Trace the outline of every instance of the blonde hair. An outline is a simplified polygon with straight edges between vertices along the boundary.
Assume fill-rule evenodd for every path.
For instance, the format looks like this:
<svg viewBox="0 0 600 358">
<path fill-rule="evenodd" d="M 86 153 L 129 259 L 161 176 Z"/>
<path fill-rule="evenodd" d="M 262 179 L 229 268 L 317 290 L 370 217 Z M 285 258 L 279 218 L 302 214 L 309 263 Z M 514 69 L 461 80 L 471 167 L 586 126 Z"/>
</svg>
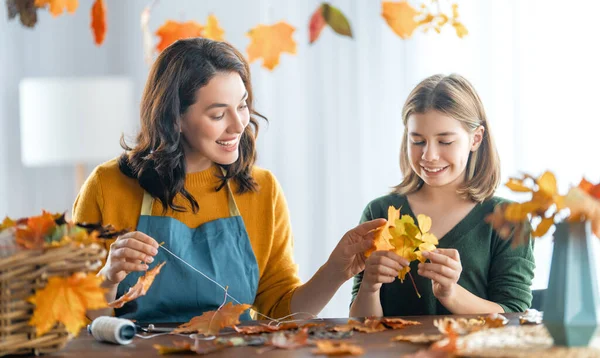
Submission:
<svg viewBox="0 0 600 358">
<path fill-rule="evenodd" d="M 465 181 L 456 192 L 462 197 L 477 202 L 481 202 L 492 197 L 500 181 L 500 161 L 481 100 L 470 82 L 460 75 L 454 74 L 444 76 L 439 74 L 428 77 L 417 85 L 412 91 L 405 102 L 402 115 L 404 130 L 400 152 L 400 168 L 404 178 L 401 183 L 394 187 L 393 193 L 405 195 L 418 191 L 423 186 L 423 181 L 412 169 L 408 155 L 408 137 L 407 122 L 409 117 L 414 113 L 422 114 L 431 110 L 438 111 L 461 122 L 464 128 L 471 134 L 480 126 L 484 127 L 482 143 L 478 149 L 470 153 L 465 173 Z"/>
</svg>

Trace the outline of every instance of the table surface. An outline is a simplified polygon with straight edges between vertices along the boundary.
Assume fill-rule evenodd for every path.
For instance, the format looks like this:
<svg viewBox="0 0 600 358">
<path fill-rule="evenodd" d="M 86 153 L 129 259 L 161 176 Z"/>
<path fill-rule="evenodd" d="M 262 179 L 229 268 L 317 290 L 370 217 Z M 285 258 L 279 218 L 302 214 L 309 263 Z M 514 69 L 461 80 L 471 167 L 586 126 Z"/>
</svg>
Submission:
<svg viewBox="0 0 600 358">
<path fill-rule="evenodd" d="M 133 342 L 127 345 L 117 345 L 96 341 L 87 331 L 82 331 L 79 336 L 71 341 L 62 351 L 48 355 L 48 357 L 92 358 L 97 357 L 148 357 L 159 356 L 158 351 L 152 346 L 156 344 L 172 346 L 174 341 L 194 341 L 183 336 L 171 335 L 163 335 L 149 339 L 134 338 Z M 342 341 L 360 345 L 364 350 L 367 357 L 385 357 L 389 356 L 400 357 L 404 354 L 415 352 L 421 349 L 425 349 L 429 345 L 404 342 L 392 342 L 391 338 L 401 334 L 439 334 L 438 329 L 433 324 L 433 320 L 450 316 L 416 316 L 403 318 L 421 322 L 421 325 L 411 326 L 398 330 L 388 330 L 381 332 L 368 334 L 356 332 L 349 338 Z M 233 347 L 210 353 L 210 357 L 251 357 L 255 356 L 266 357 L 316 357 L 311 353 L 315 346 L 309 346 L 293 350 L 274 349 L 259 354 L 258 350 L 263 347 L 245 346 L 247 347 Z M 349 318 L 340 318 L 338 319 L 325 319 L 318 321 L 329 325 L 346 324 Z M 518 313 L 504 314 L 510 320 L 509 325 L 519 325 Z M 474 318 L 482 315 L 454 315 L 453 318 Z M 197 354 L 190 353 L 186 355 L 179 354 L 178 357 L 198 357 Z"/>
</svg>

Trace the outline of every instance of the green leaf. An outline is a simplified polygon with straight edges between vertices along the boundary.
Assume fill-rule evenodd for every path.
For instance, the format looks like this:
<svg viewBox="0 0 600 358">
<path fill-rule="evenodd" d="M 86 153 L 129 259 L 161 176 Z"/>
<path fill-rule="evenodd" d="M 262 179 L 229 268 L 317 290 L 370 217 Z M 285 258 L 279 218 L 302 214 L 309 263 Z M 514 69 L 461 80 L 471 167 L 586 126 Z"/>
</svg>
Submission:
<svg viewBox="0 0 600 358">
<path fill-rule="evenodd" d="M 353 37 L 351 28 L 349 23 L 345 15 L 337 8 L 325 2 L 322 6 L 323 16 L 328 25 L 337 33 L 344 36 Z"/>
</svg>

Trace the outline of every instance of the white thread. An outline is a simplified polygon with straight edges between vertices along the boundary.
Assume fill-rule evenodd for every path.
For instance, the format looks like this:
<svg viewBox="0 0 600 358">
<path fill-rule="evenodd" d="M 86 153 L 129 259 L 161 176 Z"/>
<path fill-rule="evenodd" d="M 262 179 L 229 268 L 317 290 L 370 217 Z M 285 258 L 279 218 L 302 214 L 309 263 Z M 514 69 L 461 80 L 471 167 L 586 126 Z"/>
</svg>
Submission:
<svg viewBox="0 0 600 358">
<path fill-rule="evenodd" d="M 195 271 L 224 290 L 225 296 L 230 298 L 237 303 L 240 304 L 242 303 L 236 299 L 232 296 L 228 294 L 227 289 L 214 280 L 212 279 L 202 272 L 194 267 L 190 264 L 172 252 L 162 245 L 158 247 L 163 249 L 171 255 L 176 258 Z M 283 321 L 283 319 L 288 317 L 292 317 L 296 315 L 305 313 L 314 316 L 311 318 L 320 318 L 312 313 L 307 312 L 303 312 L 293 313 L 284 317 L 280 319 L 275 319 L 261 313 L 257 311 L 254 311 L 259 315 L 269 320 L 273 321 L 278 322 L 278 325 L 282 323 L 299 321 L 300 320 Z M 223 303 L 220 308 L 226 303 L 224 301 Z"/>
<path fill-rule="evenodd" d="M 88 327 L 88 331 L 96 340 L 114 343 L 124 345 L 131 343 L 136 333 L 136 329 L 134 323 L 127 319 L 120 318 L 109 316 L 102 316 L 93 320 L 91 324 Z"/>
</svg>

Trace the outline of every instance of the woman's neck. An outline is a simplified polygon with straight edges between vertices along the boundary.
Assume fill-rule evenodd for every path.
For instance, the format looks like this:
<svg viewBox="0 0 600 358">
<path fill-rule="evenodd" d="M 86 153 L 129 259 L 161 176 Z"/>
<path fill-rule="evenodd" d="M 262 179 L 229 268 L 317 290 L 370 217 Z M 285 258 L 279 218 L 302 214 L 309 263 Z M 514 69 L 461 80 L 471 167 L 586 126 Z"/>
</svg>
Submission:
<svg viewBox="0 0 600 358">
<path fill-rule="evenodd" d="M 194 173 L 203 171 L 208 169 L 214 164 L 209 159 L 203 156 L 197 157 L 195 159 L 193 155 L 186 155 L 185 159 L 186 163 L 186 174 Z"/>
</svg>

